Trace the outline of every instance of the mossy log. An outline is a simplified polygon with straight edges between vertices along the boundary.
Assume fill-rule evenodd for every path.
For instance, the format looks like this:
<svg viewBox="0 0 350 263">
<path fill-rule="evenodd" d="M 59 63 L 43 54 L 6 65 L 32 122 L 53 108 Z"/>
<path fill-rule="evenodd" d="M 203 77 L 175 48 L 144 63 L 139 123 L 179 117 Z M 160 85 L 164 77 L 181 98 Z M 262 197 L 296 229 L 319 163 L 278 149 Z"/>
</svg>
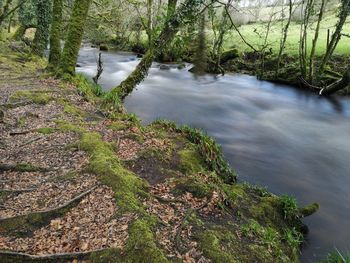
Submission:
<svg viewBox="0 0 350 263">
<path fill-rule="evenodd" d="M 315 213 L 319 210 L 319 206 L 320 207 L 318 203 L 315 203 L 311 204 L 299 209 L 299 217 L 303 218 L 306 217 L 307 217 Z"/>
<path fill-rule="evenodd" d="M 0 219 L 0 233 L 11 234 L 17 236 L 26 236 L 31 234 L 34 230 L 47 224 L 54 218 L 62 216 L 72 208 L 76 206 L 84 197 L 92 192 L 98 186 L 95 186 L 80 194 L 74 198 L 63 205 L 56 208 L 43 211 L 34 212 L 28 214 L 11 217 Z"/>
<path fill-rule="evenodd" d="M 335 82 L 320 90 L 319 94 L 322 95 L 328 95 L 332 94 L 349 86 L 350 82 L 350 66 L 349 66 L 343 75 L 342 78 Z"/>
</svg>

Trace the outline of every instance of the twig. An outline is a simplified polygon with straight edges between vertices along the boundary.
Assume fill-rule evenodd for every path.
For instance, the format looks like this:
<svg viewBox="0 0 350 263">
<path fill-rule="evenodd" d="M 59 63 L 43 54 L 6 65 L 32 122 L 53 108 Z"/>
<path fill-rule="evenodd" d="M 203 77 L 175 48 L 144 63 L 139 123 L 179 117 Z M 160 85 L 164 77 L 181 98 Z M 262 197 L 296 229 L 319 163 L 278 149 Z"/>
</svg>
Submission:
<svg viewBox="0 0 350 263">
<path fill-rule="evenodd" d="M 37 137 L 28 141 L 24 143 L 17 147 L 19 147 L 20 148 L 27 145 L 37 141 L 41 140 L 45 138 L 44 136 L 41 136 Z"/>
<path fill-rule="evenodd" d="M 26 131 L 11 132 L 9 134 L 10 136 L 21 135 L 27 134 L 33 132 L 33 130 L 24 130 Z"/>
</svg>

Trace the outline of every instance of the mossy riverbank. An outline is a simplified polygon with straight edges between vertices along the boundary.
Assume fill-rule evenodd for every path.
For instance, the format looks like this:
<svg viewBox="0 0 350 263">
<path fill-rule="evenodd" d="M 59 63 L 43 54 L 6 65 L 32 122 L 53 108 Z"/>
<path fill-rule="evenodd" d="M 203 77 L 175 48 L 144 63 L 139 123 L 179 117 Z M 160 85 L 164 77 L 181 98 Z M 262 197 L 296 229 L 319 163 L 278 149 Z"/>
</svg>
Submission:
<svg viewBox="0 0 350 263">
<path fill-rule="evenodd" d="M 66 81 L 54 79 L 45 72 L 46 62 L 35 57 L 11 51 L 5 44 L 0 54 L 1 81 L 0 90 L 5 95 L 1 99 L 1 133 L 4 139 L 1 144 L 2 168 L 0 175 L 6 193 L 1 192 L 1 202 L 16 209 L 17 201 L 26 192 L 16 193 L 10 181 L 17 176 L 23 180 L 33 173 L 38 180 L 38 185 L 21 189 L 33 192 L 33 206 L 24 212 L 8 211 L 8 216 L 0 218 L 0 258 L 2 262 L 65 261 L 75 259 L 84 259 L 90 262 L 292 262 L 298 262 L 304 235 L 308 232 L 301 219 L 318 210 L 318 205 L 314 204 L 303 209 L 298 207 L 295 199 L 287 196 L 279 197 L 258 186 L 237 182 L 237 175 L 228 164 L 215 141 L 201 131 L 185 126 L 180 127 L 169 121 L 160 120 L 143 127 L 135 115 L 124 112 L 119 113 L 111 111 L 103 102 L 103 95 L 99 89 L 80 76 Z M 43 205 L 49 200 L 43 199 L 42 184 L 48 184 L 50 188 L 53 181 L 56 185 L 51 192 L 73 186 L 77 191 L 66 203 L 55 203 L 47 208 Z M 83 243 L 66 238 L 71 230 Z M 106 236 L 93 237 L 100 229 L 108 229 Z M 99 199 L 94 208 L 75 209 L 94 202 Z M 96 215 L 94 220 L 88 221 L 84 216 Z M 15 231 L 20 221 L 21 225 L 20 235 Z M 50 243 L 55 248 L 36 245 Z M 111 203 L 110 207 L 104 208 L 104 200 Z M 76 245 L 70 247 L 66 244 L 68 240 Z M 79 184 L 84 182 L 86 188 L 80 189 Z M 98 218 L 98 226 L 91 227 Z"/>
</svg>

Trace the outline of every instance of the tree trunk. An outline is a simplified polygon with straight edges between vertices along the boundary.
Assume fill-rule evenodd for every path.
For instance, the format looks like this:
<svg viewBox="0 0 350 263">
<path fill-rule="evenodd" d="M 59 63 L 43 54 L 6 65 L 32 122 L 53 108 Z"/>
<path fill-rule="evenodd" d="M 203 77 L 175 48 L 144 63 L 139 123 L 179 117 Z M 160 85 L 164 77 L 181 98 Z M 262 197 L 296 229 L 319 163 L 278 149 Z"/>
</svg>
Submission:
<svg viewBox="0 0 350 263">
<path fill-rule="evenodd" d="M 322 95 L 329 95 L 334 93 L 338 91 L 347 87 L 350 83 L 350 64 L 347 69 L 345 71 L 342 78 L 339 80 L 326 87 L 322 89 L 321 90 L 319 94 Z"/>
<path fill-rule="evenodd" d="M 134 71 L 118 86 L 111 91 L 112 95 L 116 95 L 122 100 L 131 93 L 135 86 L 141 82 L 147 75 L 149 69 L 152 64 L 153 59 L 161 53 L 167 44 L 171 41 L 185 21 L 190 22 L 194 21 L 199 12 L 199 10 L 204 2 L 204 0 L 186 0 L 178 9 L 174 14 L 166 23 L 162 31 L 159 36 L 154 42 L 153 48 L 149 49 L 144 56 Z"/>
<path fill-rule="evenodd" d="M 24 25 L 22 24 L 21 23 L 15 32 L 13 36 L 14 41 L 15 40 L 19 40 L 18 41 L 22 39 L 25 34 L 25 33 L 27 29 L 28 28 Z"/>
<path fill-rule="evenodd" d="M 50 37 L 50 49 L 49 62 L 50 66 L 54 68 L 59 66 L 61 54 L 61 46 L 60 39 L 61 41 L 62 22 L 63 0 L 53 0 L 53 10 L 52 23 Z"/>
<path fill-rule="evenodd" d="M 176 9 L 177 1 L 178 0 L 168 0 L 167 13 L 167 17 L 170 18 L 174 13 Z"/>
<path fill-rule="evenodd" d="M 312 49 L 310 54 L 309 65 L 309 81 L 312 85 L 313 84 L 314 76 L 314 62 L 315 64 L 314 58 L 316 50 L 317 40 L 318 42 L 319 33 L 321 22 L 322 21 L 325 8 L 326 0 L 322 0 L 321 6 L 320 8 L 320 12 L 318 17 L 317 26 L 316 26 L 314 38 L 312 42 Z"/>
<path fill-rule="evenodd" d="M 334 32 L 328 45 L 326 53 L 324 56 L 319 68 L 318 73 L 318 77 L 319 79 L 322 75 L 324 71 L 326 65 L 333 54 L 333 53 L 335 49 L 338 44 L 341 37 L 341 33 L 344 25 L 345 24 L 350 12 L 350 0 L 343 0 L 340 9 L 339 15 L 339 19 L 336 25 L 336 28 Z"/>
<path fill-rule="evenodd" d="M 61 73 L 66 73 L 71 75 L 75 75 L 75 68 L 81 43 L 83 36 L 84 28 L 89 8 L 92 0 L 75 0 L 72 13 L 69 24 L 68 29 L 68 33 L 65 45 L 63 51 L 60 66 Z"/>
<path fill-rule="evenodd" d="M 147 0 L 147 26 L 148 44 L 148 48 L 152 48 L 153 42 L 153 14 L 152 10 L 153 6 L 153 0 Z"/>
<path fill-rule="evenodd" d="M 289 16 L 286 24 L 283 30 L 283 37 L 281 41 L 280 46 L 279 52 L 277 60 L 277 66 L 275 74 L 277 78 L 278 77 L 281 61 L 282 56 L 285 46 L 288 35 L 288 32 L 292 17 L 293 11 L 293 4 L 292 0 L 289 0 Z"/>
<path fill-rule="evenodd" d="M 36 16 L 37 14 L 37 29 L 34 37 L 33 44 L 32 52 L 37 55 L 39 56 L 43 56 L 44 52 L 47 47 L 49 39 L 49 29 L 51 18 L 51 9 L 52 4 L 51 0 L 38 0 L 37 5 Z"/>
</svg>

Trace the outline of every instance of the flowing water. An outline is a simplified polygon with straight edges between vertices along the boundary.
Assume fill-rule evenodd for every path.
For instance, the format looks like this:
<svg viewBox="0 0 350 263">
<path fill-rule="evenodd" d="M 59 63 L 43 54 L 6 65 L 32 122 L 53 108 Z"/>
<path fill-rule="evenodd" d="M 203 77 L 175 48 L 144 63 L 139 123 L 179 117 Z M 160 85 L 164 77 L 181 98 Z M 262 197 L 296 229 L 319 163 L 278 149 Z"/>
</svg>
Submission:
<svg viewBox="0 0 350 263">
<path fill-rule="evenodd" d="M 203 129 L 221 144 L 226 157 L 239 174 L 239 179 L 264 186 L 276 194 L 289 194 L 296 197 L 301 206 L 317 201 L 322 206 L 317 213 L 304 220 L 310 229 L 301 258 L 302 262 L 314 262 L 336 248 L 341 251 L 350 250 L 350 98 L 336 98 L 331 99 L 321 98 L 311 93 L 280 85 L 258 80 L 251 76 L 236 74 L 217 77 L 210 75 L 197 78 L 187 68 L 179 70 L 174 64 L 167 70 L 161 70 L 158 63 L 154 63 L 147 79 L 125 100 L 125 105 L 129 112 L 134 112 L 147 124 L 158 118 L 164 118 Z M 138 62 L 135 55 L 128 53 L 103 53 L 104 71 L 99 83 L 107 90 L 117 85 L 134 69 Z M 80 53 L 78 71 L 91 77 L 95 74 L 97 50 L 85 47 Z"/>
</svg>

